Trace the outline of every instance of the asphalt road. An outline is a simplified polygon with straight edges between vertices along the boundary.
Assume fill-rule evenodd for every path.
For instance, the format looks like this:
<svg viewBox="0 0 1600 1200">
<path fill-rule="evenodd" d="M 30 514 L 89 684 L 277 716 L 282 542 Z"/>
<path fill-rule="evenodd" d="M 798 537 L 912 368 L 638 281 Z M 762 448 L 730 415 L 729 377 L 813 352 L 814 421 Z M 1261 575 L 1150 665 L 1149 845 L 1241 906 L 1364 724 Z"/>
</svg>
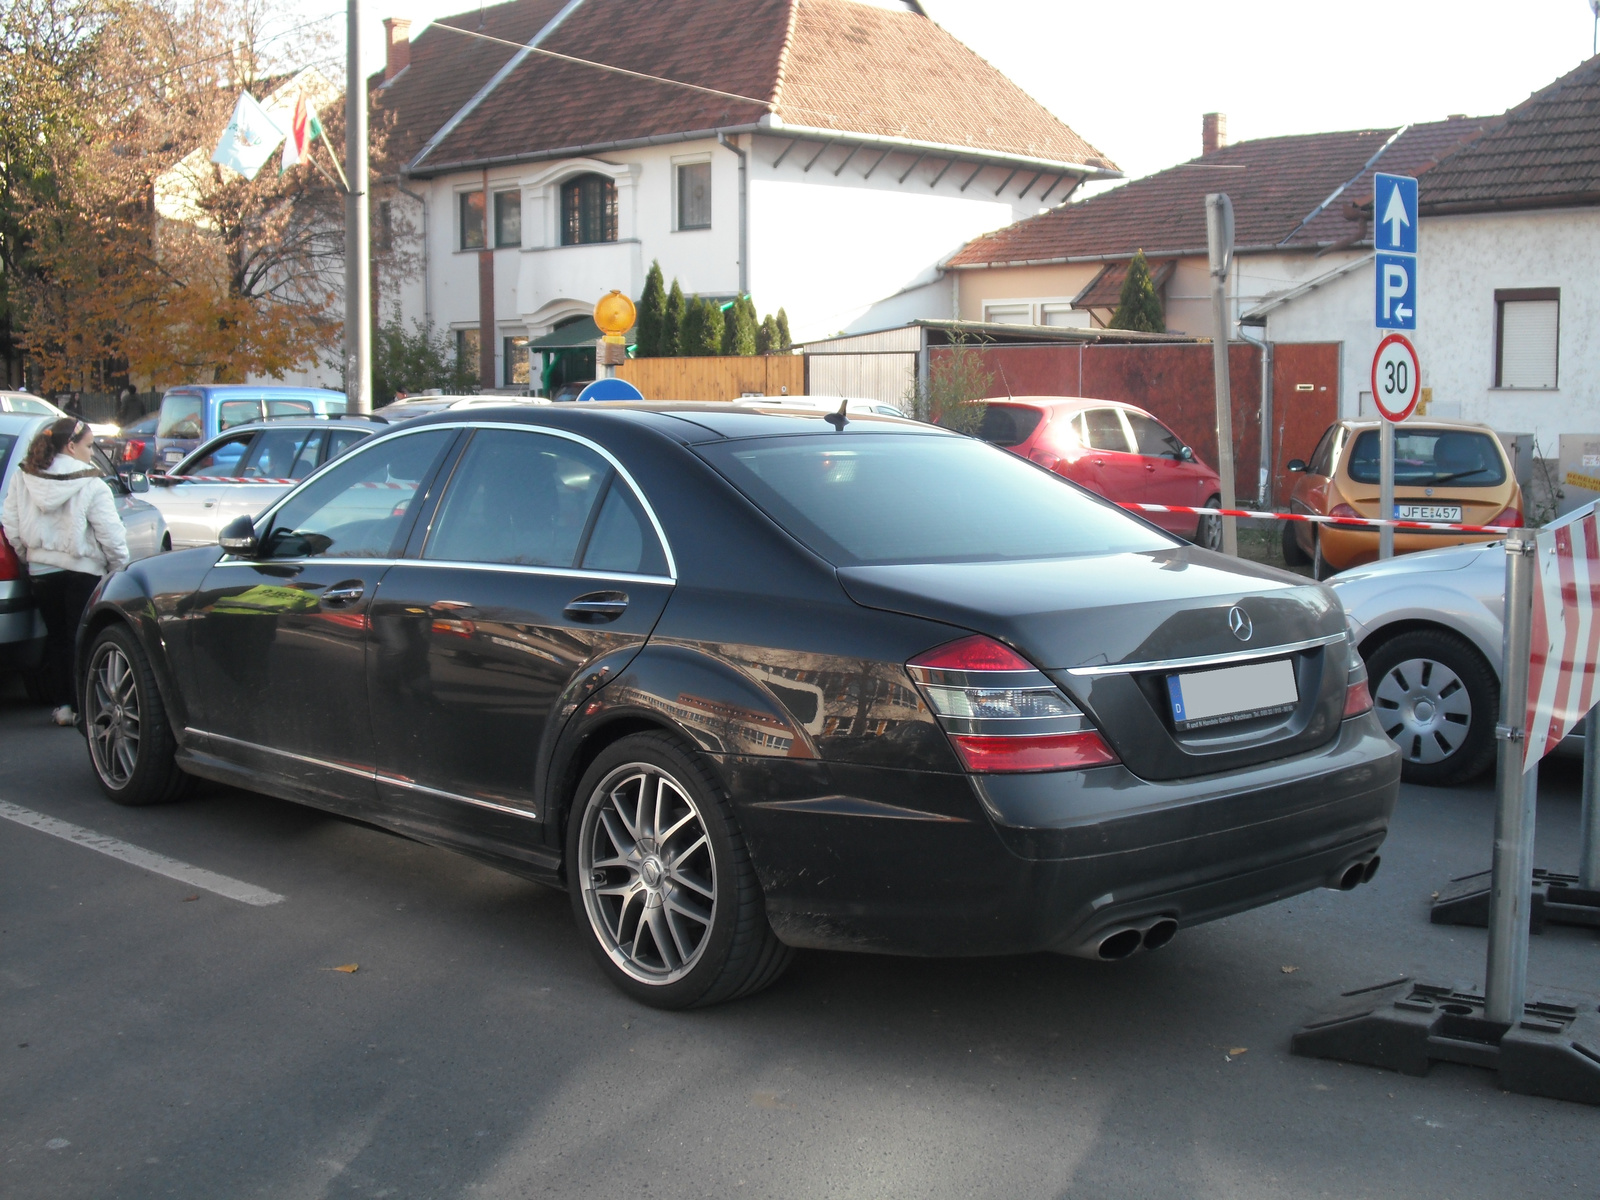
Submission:
<svg viewBox="0 0 1600 1200">
<path fill-rule="evenodd" d="M 710 1011 L 668 1015 L 636 1006 L 604 983 L 578 938 L 565 896 L 443 852 L 290 804 L 216 788 L 173 808 L 123 811 L 99 797 L 80 737 L 9 696 L 0 700 L 0 799 L 284 896 L 282 903 L 250 906 L 3 819 L 0 827 L 0 1195 L 7 1197 L 902 1197 L 1404 1197 L 1408 1200 L 1600 1195 L 1595 1109 L 1499 1092 L 1489 1072 L 1445 1065 L 1425 1079 L 1289 1056 L 1289 1034 L 1342 990 L 1402 974 L 1482 981 L 1484 933 L 1429 925 L 1428 894 L 1451 876 L 1487 866 L 1493 817 L 1488 784 L 1456 792 L 1406 789 L 1376 882 L 1350 895 L 1322 891 L 1182 934 L 1165 950 L 1111 966 L 1054 957 L 939 962 L 805 952 L 769 993 Z M 1600 987 L 1600 938 L 1557 928 L 1532 940 L 1531 979 L 1567 988 Z M 1579 772 L 1558 762 L 1543 773 L 1538 864 L 1572 870 Z"/>
</svg>

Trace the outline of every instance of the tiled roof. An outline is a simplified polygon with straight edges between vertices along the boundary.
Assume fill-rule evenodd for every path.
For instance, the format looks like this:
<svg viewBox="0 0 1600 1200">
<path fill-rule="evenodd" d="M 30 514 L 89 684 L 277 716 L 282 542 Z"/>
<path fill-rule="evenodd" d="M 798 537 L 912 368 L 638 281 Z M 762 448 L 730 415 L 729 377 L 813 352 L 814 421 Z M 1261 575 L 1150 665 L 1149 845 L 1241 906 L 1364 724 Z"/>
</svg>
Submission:
<svg viewBox="0 0 1600 1200">
<path fill-rule="evenodd" d="M 1363 234 L 1363 227 L 1346 206 L 1371 202 L 1373 169 L 1417 174 L 1484 127 L 1486 120 L 1457 118 L 1409 127 L 1369 168 L 1366 164 L 1398 131 L 1381 129 L 1264 138 L 1223 147 L 1206 156 L 1017 223 L 973 241 L 949 261 L 957 267 L 1130 255 L 1140 248 L 1150 257 L 1203 251 L 1206 244 L 1204 197 L 1211 192 L 1227 192 L 1234 208 L 1236 247 L 1327 245 Z M 1346 189 L 1324 209 L 1317 211 L 1344 184 Z"/>
<path fill-rule="evenodd" d="M 1071 302 L 1075 309 L 1116 308 L 1120 303 L 1122 289 L 1132 259 L 1107 263 L 1091 281 Z M 1176 266 L 1176 259 L 1164 259 L 1148 263 L 1152 284 L 1158 292 L 1172 274 Z"/>
<path fill-rule="evenodd" d="M 583 0 L 541 45 L 546 50 L 714 90 L 722 96 L 623 75 L 534 53 L 519 64 L 414 166 L 420 174 L 577 148 L 752 124 L 772 113 L 778 125 L 901 138 L 1116 171 L 1112 163 L 995 69 L 926 17 L 842 0 Z M 410 158 L 516 53 L 513 47 L 431 27 L 411 45 L 411 65 L 378 94 L 376 107 L 393 111 Z M 516 0 L 485 11 L 485 33 L 521 44 L 529 41 L 563 6 L 561 0 Z M 479 15 L 475 10 L 441 23 L 476 33 Z"/>
<path fill-rule="evenodd" d="M 1595 57 L 1510 110 L 1481 137 L 1429 173 L 1419 192 L 1423 213 L 1600 203 L 1600 57 Z"/>
</svg>

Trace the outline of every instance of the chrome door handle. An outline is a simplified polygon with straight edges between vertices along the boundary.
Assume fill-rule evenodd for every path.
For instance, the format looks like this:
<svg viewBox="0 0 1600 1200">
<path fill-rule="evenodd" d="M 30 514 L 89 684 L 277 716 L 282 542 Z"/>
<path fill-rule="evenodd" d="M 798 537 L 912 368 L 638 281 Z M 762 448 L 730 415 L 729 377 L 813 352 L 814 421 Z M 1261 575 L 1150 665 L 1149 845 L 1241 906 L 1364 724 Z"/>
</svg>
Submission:
<svg viewBox="0 0 1600 1200">
<path fill-rule="evenodd" d="M 564 614 L 570 618 L 578 620 L 603 621 L 614 619 L 625 611 L 629 598 L 625 593 L 614 591 L 601 591 L 582 595 L 573 599 L 565 607 Z"/>
<path fill-rule="evenodd" d="M 343 605 L 360 600 L 364 594 L 365 586 L 362 581 L 345 581 L 325 590 L 321 597 L 322 603 Z"/>
</svg>

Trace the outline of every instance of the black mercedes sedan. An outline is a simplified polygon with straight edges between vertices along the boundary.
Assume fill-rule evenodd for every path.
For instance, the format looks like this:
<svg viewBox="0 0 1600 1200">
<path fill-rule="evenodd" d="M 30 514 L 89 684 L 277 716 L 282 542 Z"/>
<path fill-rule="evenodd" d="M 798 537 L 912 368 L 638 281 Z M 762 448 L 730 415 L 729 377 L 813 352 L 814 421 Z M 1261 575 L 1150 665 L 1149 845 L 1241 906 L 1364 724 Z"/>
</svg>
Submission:
<svg viewBox="0 0 1600 1200">
<path fill-rule="evenodd" d="M 1190 546 L 1047 471 L 977 440 L 897 418 L 695 405 L 588 405 L 444 412 L 377 434 L 208 546 L 143 560 L 104 582 L 81 626 L 82 709 L 92 764 L 108 797 L 126 805 L 176 800 L 196 776 L 350 815 L 565 889 L 602 969 L 627 993 L 662 1008 L 712 1004 L 766 987 L 798 946 L 949 957 L 1052 950 L 1110 960 L 1163 945 L 1180 929 L 1319 887 L 1353 887 L 1372 876 L 1398 790 L 1398 755 L 1371 714 L 1365 675 L 1332 592 L 1306 580 Z"/>
</svg>

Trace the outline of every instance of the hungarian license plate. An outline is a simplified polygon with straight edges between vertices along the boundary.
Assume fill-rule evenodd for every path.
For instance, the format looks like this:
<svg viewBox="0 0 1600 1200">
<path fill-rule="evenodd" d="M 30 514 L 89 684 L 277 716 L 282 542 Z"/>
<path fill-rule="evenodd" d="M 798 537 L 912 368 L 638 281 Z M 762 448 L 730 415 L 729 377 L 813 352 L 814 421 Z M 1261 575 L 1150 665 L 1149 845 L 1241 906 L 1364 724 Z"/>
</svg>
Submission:
<svg viewBox="0 0 1600 1200">
<path fill-rule="evenodd" d="M 1174 724 L 1179 731 L 1260 718 L 1292 711 L 1298 702 L 1298 687 L 1292 663 L 1287 658 L 1272 661 L 1168 676 L 1167 682 Z"/>
<path fill-rule="evenodd" d="M 1404 520 L 1431 521 L 1455 523 L 1462 523 L 1462 507 L 1458 505 L 1436 505 L 1396 504 L 1395 509 L 1395 519 Z"/>
<path fill-rule="evenodd" d="M 184 453 L 180 450 L 167 450 L 164 455 L 165 459 L 168 463 L 175 463 L 181 460 Z"/>
</svg>

